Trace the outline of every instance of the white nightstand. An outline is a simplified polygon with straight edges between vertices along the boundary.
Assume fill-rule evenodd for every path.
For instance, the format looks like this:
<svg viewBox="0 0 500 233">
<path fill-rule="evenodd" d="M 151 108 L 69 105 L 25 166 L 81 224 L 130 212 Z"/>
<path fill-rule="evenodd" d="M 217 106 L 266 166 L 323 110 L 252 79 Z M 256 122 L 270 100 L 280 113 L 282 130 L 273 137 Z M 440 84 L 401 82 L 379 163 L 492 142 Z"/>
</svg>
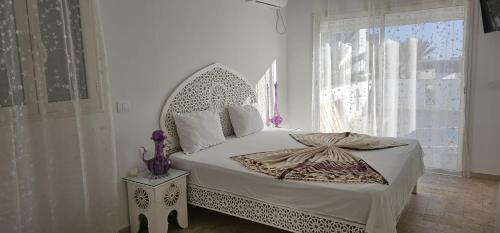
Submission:
<svg viewBox="0 0 500 233">
<path fill-rule="evenodd" d="M 148 173 L 143 173 L 135 177 L 126 177 L 122 179 L 127 183 L 128 194 L 129 214 L 131 229 L 131 233 L 137 233 L 142 223 L 140 219 L 147 218 L 147 227 L 150 233 L 168 233 L 168 216 L 174 209 L 177 213 L 177 220 L 180 227 L 187 228 L 188 224 L 186 186 L 186 179 L 188 172 L 170 168 L 166 176 L 158 179 L 150 179 Z"/>
</svg>

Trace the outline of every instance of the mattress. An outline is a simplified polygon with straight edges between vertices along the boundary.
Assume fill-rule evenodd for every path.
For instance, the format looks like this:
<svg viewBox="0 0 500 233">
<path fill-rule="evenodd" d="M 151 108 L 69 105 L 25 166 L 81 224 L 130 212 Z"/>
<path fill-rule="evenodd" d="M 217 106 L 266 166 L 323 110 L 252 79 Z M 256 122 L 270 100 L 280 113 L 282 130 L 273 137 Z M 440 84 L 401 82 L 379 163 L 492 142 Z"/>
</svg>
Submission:
<svg viewBox="0 0 500 233">
<path fill-rule="evenodd" d="M 279 180 L 267 175 L 249 170 L 228 157 L 237 155 L 288 148 L 300 148 L 305 146 L 290 138 L 289 133 L 302 133 L 298 131 L 285 129 L 266 129 L 260 132 L 240 138 L 230 137 L 222 144 L 189 155 L 179 152 L 172 155 L 173 167 L 191 172 L 187 182 L 195 185 L 259 200 L 265 202 L 304 211 L 366 225 L 366 231 L 370 233 L 389 233 L 396 232 L 397 219 L 410 195 L 412 189 L 423 172 L 422 150 L 417 140 L 398 138 L 396 140 L 409 144 L 405 146 L 371 151 L 352 151 L 353 154 L 363 159 L 387 179 L 390 185 L 374 184 L 347 184 L 309 181 Z"/>
</svg>

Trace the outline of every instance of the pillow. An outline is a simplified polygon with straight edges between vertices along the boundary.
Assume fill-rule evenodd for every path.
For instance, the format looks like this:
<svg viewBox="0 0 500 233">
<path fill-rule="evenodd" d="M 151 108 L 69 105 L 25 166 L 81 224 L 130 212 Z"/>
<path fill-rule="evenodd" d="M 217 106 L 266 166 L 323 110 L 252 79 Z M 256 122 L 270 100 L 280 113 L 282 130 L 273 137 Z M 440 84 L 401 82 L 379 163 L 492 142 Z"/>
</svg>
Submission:
<svg viewBox="0 0 500 233">
<path fill-rule="evenodd" d="M 179 143 L 185 154 L 190 154 L 221 143 L 225 141 L 225 139 L 220 121 L 219 114 L 209 111 L 196 111 L 194 112 L 180 114 L 176 113 L 173 115 L 179 139 Z"/>
<path fill-rule="evenodd" d="M 232 126 L 237 137 L 241 137 L 261 131 L 264 127 L 263 121 L 259 112 L 254 106 L 248 105 L 242 106 L 234 106 L 228 107 L 228 110 Z"/>
</svg>

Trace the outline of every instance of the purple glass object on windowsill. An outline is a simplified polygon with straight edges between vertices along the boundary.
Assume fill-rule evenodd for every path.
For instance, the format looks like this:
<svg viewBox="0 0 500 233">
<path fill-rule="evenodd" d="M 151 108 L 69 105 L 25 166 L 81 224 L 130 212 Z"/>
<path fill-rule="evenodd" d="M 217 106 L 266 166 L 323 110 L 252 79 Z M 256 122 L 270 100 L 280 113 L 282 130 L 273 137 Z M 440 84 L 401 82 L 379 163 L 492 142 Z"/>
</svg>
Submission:
<svg viewBox="0 0 500 233">
<path fill-rule="evenodd" d="M 166 138 L 166 136 L 162 130 L 155 130 L 152 134 L 151 138 L 155 144 L 155 154 L 153 159 L 147 160 L 144 157 L 147 151 L 143 147 L 142 159 L 146 165 L 149 171 L 151 172 L 152 178 L 158 178 L 163 176 L 167 174 L 167 172 L 170 167 L 172 163 L 168 156 L 165 156 L 164 152 L 165 144 L 164 142 Z"/>
<path fill-rule="evenodd" d="M 271 123 L 277 128 L 279 128 L 279 125 L 282 123 L 283 119 L 280 115 L 279 113 L 278 106 L 278 84 L 277 81 L 274 85 L 275 89 L 275 96 L 274 111 L 274 115 L 270 120 Z"/>
</svg>

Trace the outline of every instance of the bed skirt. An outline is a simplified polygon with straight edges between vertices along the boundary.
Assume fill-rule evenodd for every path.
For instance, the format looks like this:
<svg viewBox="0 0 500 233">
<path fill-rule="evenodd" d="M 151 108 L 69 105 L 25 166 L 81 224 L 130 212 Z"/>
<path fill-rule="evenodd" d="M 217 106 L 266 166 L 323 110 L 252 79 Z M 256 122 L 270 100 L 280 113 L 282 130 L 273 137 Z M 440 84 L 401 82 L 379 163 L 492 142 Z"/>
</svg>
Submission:
<svg viewBox="0 0 500 233">
<path fill-rule="evenodd" d="M 289 231 L 293 232 L 302 233 L 365 233 L 365 225 L 349 221 L 328 216 L 325 216 L 268 203 L 258 200 L 238 195 L 190 184 L 189 183 L 187 191 L 189 204 L 245 219 Z"/>
</svg>

